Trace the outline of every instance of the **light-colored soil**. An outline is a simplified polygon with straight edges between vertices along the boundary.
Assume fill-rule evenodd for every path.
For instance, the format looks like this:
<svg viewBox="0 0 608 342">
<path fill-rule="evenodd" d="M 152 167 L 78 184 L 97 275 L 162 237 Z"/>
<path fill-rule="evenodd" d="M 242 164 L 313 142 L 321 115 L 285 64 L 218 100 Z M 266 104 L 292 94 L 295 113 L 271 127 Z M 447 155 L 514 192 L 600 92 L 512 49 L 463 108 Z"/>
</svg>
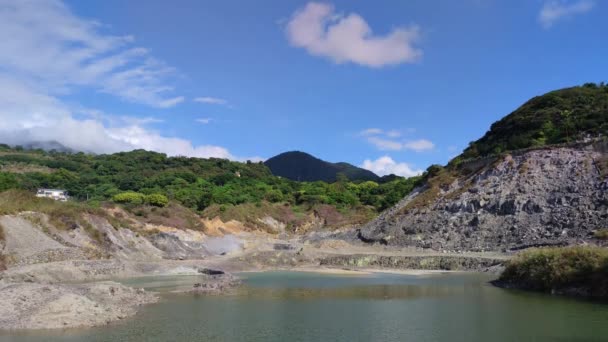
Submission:
<svg viewBox="0 0 608 342">
<path fill-rule="evenodd" d="M 338 274 L 346 276 L 368 276 L 378 271 L 423 276 L 437 271 L 416 270 L 412 271 L 403 268 L 424 268 L 425 264 L 439 270 L 448 258 L 458 259 L 457 267 L 476 267 L 487 264 L 488 260 L 503 260 L 509 257 L 495 253 L 467 253 L 449 254 L 412 248 L 390 248 L 379 245 L 367 245 L 354 241 L 333 239 L 323 232 L 319 235 L 289 237 L 284 234 L 274 235 L 266 233 L 245 231 L 241 223 L 231 221 L 226 223 L 218 219 L 204 221 L 206 232 L 140 224 L 134 229 L 112 226 L 105 219 L 98 217 L 87 217 L 93 228 L 76 227 L 66 230 L 60 230 L 52 226 L 44 215 L 33 213 L 24 213 L 13 216 L 0 216 L 0 223 L 4 227 L 6 247 L 3 252 L 9 257 L 8 269 L 0 273 L 0 329 L 30 329 L 63 328 L 100 325 L 135 314 L 138 306 L 157 300 L 154 294 L 113 283 L 116 279 L 149 276 L 200 274 L 204 268 L 228 272 L 288 270 L 293 271 Z M 238 284 L 237 279 L 228 274 L 211 276 L 188 292 L 203 294 L 218 294 Z M 101 239 L 93 239 L 89 229 L 97 229 Z M 476 259 L 462 262 L 462 258 Z"/>
<path fill-rule="evenodd" d="M 75 285 L 56 285 L 33 283 L 22 283 L 0 284 L 0 329 L 43 329 L 85 327 L 106 324 L 135 314 L 141 305 L 156 302 L 157 296 L 139 289 L 135 289 L 113 282 L 104 282 L 95 284 Z"/>
<path fill-rule="evenodd" d="M 212 219 L 203 219 L 200 221 L 204 224 L 206 234 L 212 236 L 222 236 L 226 234 L 236 234 L 241 233 L 247 231 L 246 227 L 240 222 L 232 220 L 227 222 L 223 222 L 219 217 L 216 217 Z"/>
<path fill-rule="evenodd" d="M 5 235 L 5 246 L 4 253 L 10 255 L 15 255 L 15 257 L 27 257 L 49 250 L 67 248 L 45 234 L 32 223 L 24 218 L 19 216 L 0 216 L 0 224 L 3 226 Z"/>
</svg>

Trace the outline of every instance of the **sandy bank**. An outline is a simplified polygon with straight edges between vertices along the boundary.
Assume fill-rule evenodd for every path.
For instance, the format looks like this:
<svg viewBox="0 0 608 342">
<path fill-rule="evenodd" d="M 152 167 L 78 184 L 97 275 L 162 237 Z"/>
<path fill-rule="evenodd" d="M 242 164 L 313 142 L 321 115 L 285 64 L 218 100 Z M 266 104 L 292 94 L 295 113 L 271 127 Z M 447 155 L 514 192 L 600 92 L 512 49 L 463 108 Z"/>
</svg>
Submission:
<svg viewBox="0 0 608 342">
<path fill-rule="evenodd" d="M 158 298 L 155 294 L 128 287 L 115 282 L 103 282 L 91 284 L 69 285 L 26 283 L 0 283 L 0 329 L 45 329 L 87 327 L 102 325 L 134 315 L 141 305 L 156 302 Z"/>
</svg>

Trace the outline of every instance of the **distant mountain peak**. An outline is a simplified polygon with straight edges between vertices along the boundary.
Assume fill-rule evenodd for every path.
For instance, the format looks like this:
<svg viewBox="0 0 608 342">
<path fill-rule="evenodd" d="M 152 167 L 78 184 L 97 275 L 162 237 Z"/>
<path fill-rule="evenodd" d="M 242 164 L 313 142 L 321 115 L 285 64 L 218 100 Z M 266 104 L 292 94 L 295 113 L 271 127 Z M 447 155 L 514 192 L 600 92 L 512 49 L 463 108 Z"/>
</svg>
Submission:
<svg viewBox="0 0 608 342">
<path fill-rule="evenodd" d="M 360 168 L 345 162 L 332 163 L 320 159 L 303 151 L 288 151 L 268 159 L 264 164 L 269 167 L 274 175 L 297 181 L 316 181 L 335 182 L 338 174 L 343 173 L 349 180 L 358 181 L 377 181 L 381 178 L 369 170 Z"/>
</svg>

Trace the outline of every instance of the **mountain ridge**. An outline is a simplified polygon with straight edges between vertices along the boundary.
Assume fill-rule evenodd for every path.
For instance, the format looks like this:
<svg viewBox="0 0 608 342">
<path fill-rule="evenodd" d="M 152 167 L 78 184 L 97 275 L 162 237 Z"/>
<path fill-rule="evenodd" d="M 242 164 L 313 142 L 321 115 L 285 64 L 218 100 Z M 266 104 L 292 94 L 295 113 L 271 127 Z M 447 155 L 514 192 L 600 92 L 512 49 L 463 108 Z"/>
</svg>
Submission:
<svg viewBox="0 0 608 342">
<path fill-rule="evenodd" d="M 352 181 L 378 181 L 382 178 L 370 171 L 345 162 L 341 162 L 333 163 L 325 161 L 305 152 L 299 151 L 289 151 L 280 154 L 268 159 L 264 163 L 271 171 L 274 175 L 290 179 L 296 181 L 317 181 L 334 182 L 338 179 L 338 174 L 342 174 Z"/>
</svg>

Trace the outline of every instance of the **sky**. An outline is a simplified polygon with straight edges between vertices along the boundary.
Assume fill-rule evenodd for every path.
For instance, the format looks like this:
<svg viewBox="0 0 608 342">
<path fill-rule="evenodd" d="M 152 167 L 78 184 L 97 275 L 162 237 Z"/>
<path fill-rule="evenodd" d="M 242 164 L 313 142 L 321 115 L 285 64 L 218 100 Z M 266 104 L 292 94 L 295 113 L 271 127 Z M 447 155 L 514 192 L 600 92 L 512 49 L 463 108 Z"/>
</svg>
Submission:
<svg viewBox="0 0 608 342">
<path fill-rule="evenodd" d="M 76 150 L 97 153 L 109 153 L 140 148 L 176 155 L 260 161 L 285 151 L 300 150 L 332 162 L 344 161 L 383 174 L 415 175 L 433 164 L 444 164 L 487 131 L 490 125 L 533 97 L 555 89 L 606 80 L 608 47 L 606 43 L 608 0 L 487 0 L 363 1 L 341 0 L 318 2 L 287 0 L 235 1 L 178 0 L 172 1 L 139 0 L 69 1 L 0 0 L 0 142 L 16 144 L 32 141 L 56 141 Z"/>
</svg>

